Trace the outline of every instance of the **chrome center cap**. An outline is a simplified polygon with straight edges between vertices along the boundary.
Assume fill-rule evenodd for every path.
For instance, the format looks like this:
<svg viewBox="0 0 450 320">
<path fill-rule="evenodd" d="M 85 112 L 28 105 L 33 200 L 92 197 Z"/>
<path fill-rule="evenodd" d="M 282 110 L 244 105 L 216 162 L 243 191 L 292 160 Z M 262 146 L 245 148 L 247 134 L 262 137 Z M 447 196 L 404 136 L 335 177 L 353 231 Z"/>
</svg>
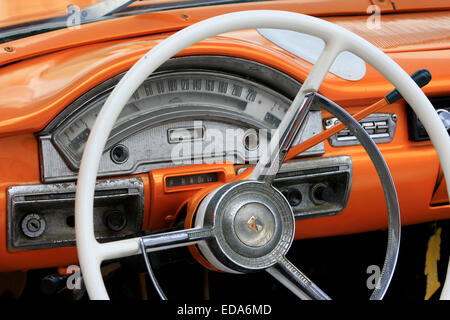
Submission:
<svg viewBox="0 0 450 320">
<path fill-rule="evenodd" d="M 252 247 L 260 247 L 266 245 L 272 238 L 275 231 L 275 219 L 269 208 L 261 203 L 251 202 L 242 206 L 235 215 L 234 222 L 234 230 L 239 240 L 246 245 Z"/>
</svg>

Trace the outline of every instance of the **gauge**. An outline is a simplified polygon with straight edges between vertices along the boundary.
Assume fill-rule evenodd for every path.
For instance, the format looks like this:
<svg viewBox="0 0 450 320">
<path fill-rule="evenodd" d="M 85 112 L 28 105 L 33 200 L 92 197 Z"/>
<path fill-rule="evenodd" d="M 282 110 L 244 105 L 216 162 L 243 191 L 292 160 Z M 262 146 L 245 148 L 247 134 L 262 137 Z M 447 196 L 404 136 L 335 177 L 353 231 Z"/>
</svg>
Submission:
<svg viewBox="0 0 450 320">
<path fill-rule="evenodd" d="M 165 73 L 150 77 L 134 93 L 122 111 L 111 133 L 107 147 L 122 140 L 126 137 L 157 122 L 168 121 L 171 117 L 179 119 L 192 118 L 222 118 L 227 117 L 229 121 L 240 121 L 247 124 L 253 122 L 254 127 L 263 127 L 271 129 L 277 128 L 290 104 L 289 99 L 270 89 L 249 80 L 226 74 L 206 71 L 184 71 L 178 72 Z M 109 93 L 92 100 L 89 105 L 64 121 L 55 132 L 53 139 L 59 150 L 62 150 L 74 167 L 78 167 L 85 144 L 95 120 Z"/>
<path fill-rule="evenodd" d="M 291 103 L 291 99 L 298 92 L 300 84 L 288 76 L 272 68 L 250 61 L 229 57 L 207 56 L 174 58 L 142 83 L 124 107 L 112 129 L 99 164 L 98 177 L 144 173 L 159 168 L 201 163 L 228 162 L 238 164 L 255 164 L 267 148 L 272 130 L 278 127 Z M 93 125 L 108 96 L 123 75 L 119 74 L 94 87 L 70 104 L 49 123 L 38 135 L 40 146 L 42 180 L 46 182 L 69 181 L 76 179 L 82 154 Z M 293 144 L 297 144 L 322 131 L 321 99 L 318 95 L 302 129 Z M 323 142 L 306 151 L 299 156 L 321 155 L 325 152 Z"/>
</svg>

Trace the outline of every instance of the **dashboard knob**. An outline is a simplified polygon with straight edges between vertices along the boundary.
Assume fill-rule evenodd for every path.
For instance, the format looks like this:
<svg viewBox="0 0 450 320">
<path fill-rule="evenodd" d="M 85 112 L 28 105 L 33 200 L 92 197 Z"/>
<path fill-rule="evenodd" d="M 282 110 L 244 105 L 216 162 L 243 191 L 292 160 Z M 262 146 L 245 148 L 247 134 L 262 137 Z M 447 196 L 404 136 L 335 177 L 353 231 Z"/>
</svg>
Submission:
<svg viewBox="0 0 450 320">
<path fill-rule="evenodd" d="M 31 238 L 35 238 L 41 236 L 44 232 L 46 228 L 46 223 L 44 219 L 38 214 L 34 213 L 31 213 L 26 215 L 23 219 L 21 223 L 21 227 L 22 231 L 27 237 Z"/>
<path fill-rule="evenodd" d="M 302 195 L 300 191 L 300 190 L 293 188 L 291 189 L 289 189 L 288 194 L 288 198 L 287 198 L 290 204 L 290 205 L 294 207 L 299 205 L 302 201 Z"/>
<path fill-rule="evenodd" d="M 124 212 L 118 210 L 114 210 L 114 211 L 109 212 L 104 215 L 104 222 L 105 224 L 111 231 L 118 232 L 124 229 L 127 223 L 127 218 Z"/>
<path fill-rule="evenodd" d="M 291 206 L 293 207 L 297 206 L 301 203 L 303 199 L 302 194 L 299 189 L 294 188 L 290 188 L 286 190 L 281 191 L 283 192 L 282 193 L 288 201 Z"/>
<path fill-rule="evenodd" d="M 322 204 L 326 202 L 333 202 L 335 199 L 335 191 L 331 187 L 326 184 L 322 183 L 321 183 L 314 185 L 311 189 L 311 197 L 313 201 L 317 204 Z"/>
<path fill-rule="evenodd" d="M 112 161 L 117 164 L 121 164 L 125 163 L 128 159 L 129 157 L 129 153 L 128 148 L 123 145 L 120 144 L 113 147 L 110 152 L 110 156 Z"/>
</svg>

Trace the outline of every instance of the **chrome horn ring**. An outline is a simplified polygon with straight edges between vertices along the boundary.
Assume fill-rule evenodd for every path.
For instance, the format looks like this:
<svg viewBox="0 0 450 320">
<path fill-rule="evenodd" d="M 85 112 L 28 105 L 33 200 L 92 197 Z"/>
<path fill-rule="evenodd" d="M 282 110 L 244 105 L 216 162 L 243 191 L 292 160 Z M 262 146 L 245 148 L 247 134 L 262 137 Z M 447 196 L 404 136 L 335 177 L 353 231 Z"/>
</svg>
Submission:
<svg viewBox="0 0 450 320">
<path fill-rule="evenodd" d="M 204 199 L 198 210 L 195 224 L 195 228 L 212 228 L 214 236 L 209 239 L 198 244 L 200 251 L 218 269 L 227 272 L 245 272 L 263 270 L 272 266 L 287 252 L 293 240 L 294 234 L 294 215 L 288 202 L 278 190 L 264 183 L 255 181 L 237 181 L 223 186 Z"/>
</svg>

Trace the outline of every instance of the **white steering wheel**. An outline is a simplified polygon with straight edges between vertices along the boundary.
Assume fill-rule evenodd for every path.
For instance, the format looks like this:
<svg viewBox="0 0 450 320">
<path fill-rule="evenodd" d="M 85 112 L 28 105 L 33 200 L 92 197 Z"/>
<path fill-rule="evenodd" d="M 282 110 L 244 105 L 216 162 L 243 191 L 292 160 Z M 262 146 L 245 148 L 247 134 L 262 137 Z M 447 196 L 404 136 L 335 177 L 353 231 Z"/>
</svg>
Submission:
<svg viewBox="0 0 450 320">
<path fill-rule="evenodd" d="M 207 38 L 227 32 L 244 29 L 268 28 L 292 30 L 312 35 L 323 39 L 327 44 L 278 128 L 279 132 L 285 132 L 306 96 L 311 92 L 317 92 L 330 67 L 339 53 L 343 51 L 349 51 L 360 57 L 376 69 L 394 85 L 415 112 L 427 131 L 439 157 L 450 195 L 450 139 L 446 130 L 430 102 L 421 90 L 404 70 L 380 50 L 365 40 L 351 32 L 330 22 L 313 17 L 290 12 L 257 10 L 232 13 L 210 18 L 186 28 L 169 37 L 149 51 L 128 71 L 111 93 L 99 114 L 90 134 L 84 150 L 78 178 L 75 205 L 75 224 L 76 240 L 80 265 L 87 291 L 91 299 L 108 299 L 100 269 L 101 261 L 139 254 L 141 250 L 141 237 L 100 244 L 94 237 L 93 208 L 95 185 L 100 160 L 108 137 L 122 109 L 142 82 L 168 59 L 187 47 Z M 158 246 L 175 246 L 196 243 L 210 236 L 207 231 L 200 228 L 188 232 L 172 233 L 170 244 L 162 244 L 156 236 L 151 239 Z M 450 284 L 446 281 L 441 297 L 446 298 L 450 297 Z M 250 178 L 258 177 L 262 173 L 254 172 Z"/>
</svg>

